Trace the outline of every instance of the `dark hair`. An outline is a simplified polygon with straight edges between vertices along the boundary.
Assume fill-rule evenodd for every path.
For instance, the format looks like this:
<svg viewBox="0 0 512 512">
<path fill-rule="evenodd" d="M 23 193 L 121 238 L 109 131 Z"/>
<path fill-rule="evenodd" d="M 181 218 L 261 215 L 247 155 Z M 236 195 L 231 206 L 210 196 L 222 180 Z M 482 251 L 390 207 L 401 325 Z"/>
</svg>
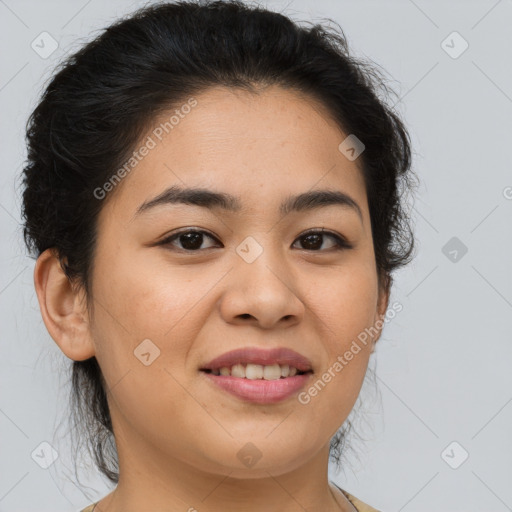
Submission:
<svg viewBox="0 0 512 512">
<path fill-rule="evenodd" d="M 165 3 L 144 8 L 110 26 L 60 65 L 27 123 L 28 156 L 23 172 L 23 200 L 24 238 L 29 252 L 37 257 L 46 249 L 53 248 L 70 283 L 83 287 L 91 307 L 90 286 L 93 272 L 98 213 L 112 194 L 100 202 L 92 192 L 103 185 L 131 155 L 137 143 L 157 116 L 215 85 L 242 89 L 258 94 L 259 88 L 274 84 L 300 93 L 321 103 L 346 134 L 353 134 L 364 143 L 365 149 L 358 160 L 365 179 L 379 284 L 390 290 L 392 270 L 408 263 L 412 257 L 414 241 L 401 195 L 412 187 L 410 138 L 398 115 L 379 98 L 379 92 L 393 93 L 376 67 L 351 56 L 341 27 L 336 30 L 318 24 L 303 28 L 284 15 L 235 1 Z M 73 361 L 71 405 L 77 427 L 83 431 L 100 471 L 114 483 L 118 483 L 118 463 L 104 379 L 96 357 L 81 361 Z M 350 425 L 346 422 L 331 440 L 331 458 L 339 464 L 344 439 Z"/>
</svg>

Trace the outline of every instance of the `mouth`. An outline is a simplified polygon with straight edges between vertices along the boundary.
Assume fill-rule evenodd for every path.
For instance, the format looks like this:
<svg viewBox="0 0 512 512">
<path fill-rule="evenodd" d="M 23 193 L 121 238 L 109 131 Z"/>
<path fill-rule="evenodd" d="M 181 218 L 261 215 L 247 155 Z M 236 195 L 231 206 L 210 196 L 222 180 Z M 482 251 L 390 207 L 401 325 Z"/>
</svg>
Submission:
<svg viewBox="0 0 512 512">
<path fill-rule="evenodd" d="M 284 347 L 271 349 L 262 349 L 258 347 L 246 347 L 227 352 L 215 358 L 208 363 L 201 366 L 200 370 L 223 375 L 230 375 L 244 377 L 251 379 L 263 378 L 263 375 L 268 375 L 270 380 L 279 378 L 282 376 L 286 378 L 293 372 L 304 373 L 312 371 L 313 367 L 311 361 L 304 356 L 293 350 Z"/>
<path fill-rule="evenodd" d="M 244 364 L 239 363 L 232 366 L 226 366 L 209 369 L 210 368 L 200 369 L 205 373 L 217 376 L 228 376 L 251 380 L 266 380 L 268 381 L 281 379 L 313 373 L 313 370 L 302 371 L 293 366 L 286 364 L 261 365 L 252 363 Z"/>
<path fill-rule="evenodd" d="M 209 370 L 204 370 L 200 372 L 205 378 L 207 382 L 213 386 L 215 390 L 219 390 L 244 402 L 263 405 L 277 404 L 293 397 L 305 387 L 312 377 L 313 373 L 311 370 L 306 372 L 294 372 L 295 368 L 286 376 L 281 375 L 277 378 L 277 369 L 267 366 L 264 369 L 270 368 L 273 373 L 270 378 L 264 374 L 258 368 L 246 370 L 246 376 L 235 376 L 231 373 L 228 375 L 226 371 L 231 369 L 225 367 L 221 368 L 224 374 L 219 371 L 217 374 Z M 259 365 L 247 365 L 256 367 L 263 368 Z M 285 374 L 287 368 L 281 368 Z M 234 373 L 238 372 L 235 367 Z"/>
<path fill-rule="evenodd" d="M 200 368 L 200 373 L 204 375 L 208 382 L 214 385 L 215 389 L 219 389 L 245 402 L 251 402 L 257 404 L 273 404 L 290 398 L 307 384 L 314 372 L 311 362 L 305 357 L 290 349 L 282 348 L 267 350 L 256 348 L 246 348 L 232 351 L 221 355 Z"/>
</svg>

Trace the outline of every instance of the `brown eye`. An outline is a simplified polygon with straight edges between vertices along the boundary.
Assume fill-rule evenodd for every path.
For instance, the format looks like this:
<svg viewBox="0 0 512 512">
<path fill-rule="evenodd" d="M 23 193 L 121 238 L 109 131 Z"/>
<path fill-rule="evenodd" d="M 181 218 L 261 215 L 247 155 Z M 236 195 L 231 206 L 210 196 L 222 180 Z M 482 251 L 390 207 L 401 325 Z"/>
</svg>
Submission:
<svg viewBox="0 0 512 512">
<path fill-rule="evenodd" d="M 188 229 L 173 234 L 158 244 L 180 251 L 191 252 L 198 252 L 215 247 L 216 244 L 204 247 L 203 245 L 207 239 L 216 242 L 221 245 L 219 241 L 212 235 L 203 230 Z M 314 230 L 301 235 L 297 239 L 301 244 L 303 249 L 308 251 L 321 252 L 332 250 L 342 250 L 352 248 L 352 245 L 342 237 L 334 233 L 321 230 Z M 326 239 L 331 239 L 330 246 L 325 247 Z"/>
<path fill-rule="evenodd" d="M 353 247 L 344 238 L 334 233 L 328 232 L 321 230 L 317 230 L 315 231 L 311 231 L 300 236 L 297 240 L 300 240 L 304 249 L 314 251 L 322 251 L 332 249 L 338 250 L 349 249 Z M 335 242 L 331 247 L 323 248 L 325 238 L 329 238 Z"/>
<path fill-rule="evenodd" d="M 176 233 L 162 241 L 159 245 L 167 246 L 172 245 L 179 250 L 186 251 L 197 252 L 203 249 L 207 249 L 212 247 L 202 247 L 206 237 L 211 240 L 216 240 L 213 236 L 204 231 L 198 230 L 187 230 Z M 175 242 L 181 245 L 176 247 Z"/>
</svg>

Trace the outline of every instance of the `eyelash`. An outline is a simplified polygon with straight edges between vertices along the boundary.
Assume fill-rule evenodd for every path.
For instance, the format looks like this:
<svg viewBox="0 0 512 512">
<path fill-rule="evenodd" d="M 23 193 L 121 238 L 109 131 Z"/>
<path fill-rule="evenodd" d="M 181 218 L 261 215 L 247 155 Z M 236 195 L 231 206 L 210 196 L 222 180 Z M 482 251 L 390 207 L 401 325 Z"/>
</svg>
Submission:
<svg viewBox="0 0 512 512">
<path fill-rule="evenodd" d="M 321 230 L 315 229 L 317 230 L 311 230 L 301 234 L 296 240 L 298 240 L 307 236 L 317 234 L 324 235 L 333 238 L 335 241 L 336 246 L 333 248 L 325 250 L 315 250 L 301 249 L 310 252 L 328 252 L 332 250 L 338 251 L 352 249 L 353 245 L 349 243 L 346 239 L 335 233 L 321 229 Z M 187 228 L 188 229 L 175 233 L 161 241 L 158 245 L 171 246 L 171 243 L 182 235 L 190 233 L 198 233 L 207 236 L 220 243 L 213 235 L 203 230 Z M 172 250 L 189 253 L 198 253 L 211 248 L 194 250 L 188 249 L 183 249 L 174 247 Z"/>
</svg>

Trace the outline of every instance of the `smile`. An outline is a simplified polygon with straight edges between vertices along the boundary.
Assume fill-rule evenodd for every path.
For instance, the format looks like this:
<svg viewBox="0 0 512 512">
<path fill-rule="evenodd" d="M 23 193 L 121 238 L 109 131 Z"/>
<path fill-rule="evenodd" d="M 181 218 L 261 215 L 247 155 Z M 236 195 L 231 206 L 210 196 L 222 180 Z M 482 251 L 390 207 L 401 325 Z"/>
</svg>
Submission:
<svg viewBox="0 0 512 512">
<path fill-rule="evenodd" d="M 259 404 L 271 404 L 280 402 L 292 396 L 303 388 L 312 375 L 312 371 L 298 372 L 296 368 L 285 365 L 276 365 L 266 366 L 249 364 L 245 367 L 238 363 L 231 368 L 224 367 L 216 371 L 204 370 L 200 371 L 212 385 L 244 401 Z"/>
</svg>

